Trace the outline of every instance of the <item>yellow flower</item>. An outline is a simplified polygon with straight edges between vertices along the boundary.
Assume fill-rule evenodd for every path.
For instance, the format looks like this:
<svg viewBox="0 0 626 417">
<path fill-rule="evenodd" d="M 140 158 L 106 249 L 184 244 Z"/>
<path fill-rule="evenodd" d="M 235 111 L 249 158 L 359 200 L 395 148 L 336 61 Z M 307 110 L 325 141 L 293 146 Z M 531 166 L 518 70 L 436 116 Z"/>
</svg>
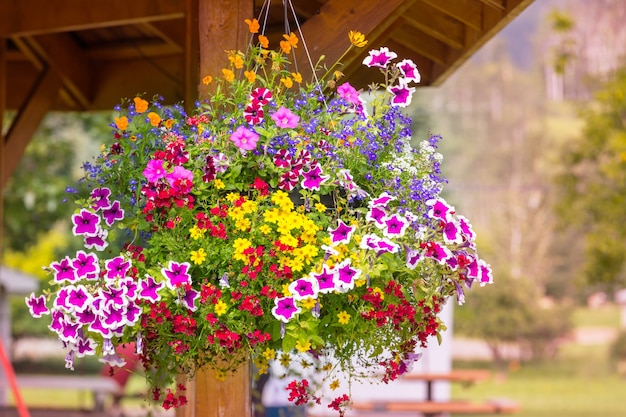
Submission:
<svg viewBox="0 0 626 417">
<path fill-rule="evenodd" d="M 225 186 L 224 182 L 220 179 L 215 179 L 213 182 L 213 186 L 217 189 L 224 189 L 225 187 Z"/>
<path fill-rule="evenodd" d="M 243 60 L 242 56 L 236 51 L 229 51 L 228 54 L 228 59 L 231 63 L 236 69 L 240 69 L 243 68 L 244 61 Z"/>
<path fill-rule="evenodd" d="M 244 70 L 244 75 L 250 83 L 254 83 L 256 79 L 256 74 L 254 71 L 250 71 L 246 70 L 245 72 Z"/>
<path fill-rule="evenodd" d="M 338 80 L 344 76 L 344 73 L 338 70 L 337 70 L 335 71 L 334 71 L 333 75 L 336 81 L 337 80 Z"/>
<path fill-rule="evenodd" d="M 292 72 L 291 74 L 295 82 L 300 83 L 302 83 L 302 76 L 299 72 L 295 73 Z"/>
<path fill-rule="evenodd" d="M 322 213 L 326 211 L 327 207 L 322 203 L 316 203 L 315 206 L 315 208 L 317 211 Z"/>
<path fill-rule="evenodd" d="M 384 300 L 384 292 L 381 288 L 377 287 L 375 287 L 372 289 L 372 293 L 374 294 L 378 294 L 380 300 Z"/>
<path fill-rule="evenodd" d="M 248 239 L 242 238 L 237 238 L 233 243 L 233 249 L 234 247 L 236 253 L 240 254 L 252 245 L 252 244 Z"/>
<path fill-rule="evenodd" d="M 232 203 L 236 201 L 240 198 L 240 195 L 238 193 L 230 192 L 226 197 L 227 200 Z"/>
<path fill-rule="evenodd" d="M 114 121 L 115 123 L 117 128 L 120 130 L 126 130 L 128 126 L 129 122 L 127 117 L 125 116 L 121 116 L 123 117 L 115 118 Z"/>
<path fill-rule="evenodd" d="M 317 299 L 310 297 L 307 298 L 301 301 L 301 305 L 306 309 L 309 310 L 313 309 L 316 305 L 317 303 Z"/>
<path fill-rule="evenodd" d="M 148 101 L 144 100 L 139 97 L 136 97 L 133 99 L 135 104 L 135 109 L 138 113 L 142 113 L 146 111 L 148 107 Z"/>
<path fill-rule="evenodd" d="M 335 379 L 335 380 L 331 382 L 330 386 L 329 386 L 331 390 L 335 390 L 340 387 L 340 383 L 338 379 Z"/>
<path fill-rule="evenodd" d="M 343 311 L 337 314 L 338 318 L 340 324 L 348 324 L 350 320 L 351 316 L 345 311 Z"/>
<path fill-rule="evenodd" d="M 232 70 L 226 69 L 222 69 L 222 73 L 224 77 L 224 78 L 227 82 L 231 82 L 234 80 L 235 76 L 234 72 Z"/>
<path fill-rule="evenodd" d="M 242 231 L 246 231 L 250 229 L 251 225 L 251 221 L 247 218 L 241 218 L 236 220 L 235 224 L 236 228 Z"/>
<path fill-rule="evenodd" d="M 155 127 L 157 127 L 159 124 L 161 120 L 160 116 L 157 113 L 153 112 L 149 112 L 148 115 L 148 119 L 150 120 L 150 124 Z"/>
<path fill-rule="evenodd" d="M 174 119 L 168 119 L 163 123 L 165 123 L 165 127 L 168 129 L 172 129 L 171 128 L 174 124 Z"/>
<path fill-rule="evenodd" d="M 275 358 L 276 354 L 275 350 L 268 347 L 263 353 L 263 357 L 269 361 L 269 360 L 273 360 Z"/>
<path fill-rule="evenodd" d="M 253 19 L 245 19 L 244 22 L 248 24 L 250 33 L 258 33 L 259 29 L 260 29 L 260 25 L 257 19 L 255 18 Z"/>
<path fill-rule="evenodd" d="M 260 44 L 262 48 L 268 48 L 269 46 L 269 40 L 266 36 L 262 35 L 259 35 L 258 39 Z"/>
<path fill-rule="evenodd" d="M 215 314 L 218 316 L 220 316 L 226 313 L 227 309 L 228 308 L 226 303 L 222 300 L 219 300 L 215 306 Z"/>
<path fill-rule="evenodd" d="M 203 77 L 202 82 L 204 85 L 208 85 L 213 81 L 213 77 L 209 75 Z"/>
<path fill-rule="evenodd" d="M 368 42 L 369 41 L 365 40 L 365 36 L 363 33 L 356 31 L 349 31 L 349 32 L 348 36 L 351 43 L 353 45 L 360 48 L 366 46 Z"/>
<path fill-rule="evenodd" d="M 286 88 L 291 88 L 293 85 L 293 80 L 289 77 L 285 77 L 287 78 L 281 78 L 280 81 L 284 84 Z"/>
<path fill-rule="evenodd" d="M 266 235 L 270 233 L 271 233 L 272 230 L 270 226 L 266 224 L 264 224 L 259 227 L 259 231 L 263 234 Z"/>
<path fill-rule="evenodd" d="M 205 231 L 205 229 L 201 229 L 196 225 L 193 226 L 193 227 L 189 229 L 190 235 L 192 239 L 196 240 L 200 238 L 204 235 Z"/>
<path fill-rule="evenodd" d="M 203 247 L 201 248 L 196 251 L 191 250 L 191 254 L 190 259 L 194 264 L 198 265 L 202 264 L 207 257 L 207 254 Z"/>
<path fill-rule="evenodd" d="M 289 354 L 287 353 L 283 353 L 280 358 L 280 364 L 284 367 L 286 368 L 289 367 L 291 360 L 291 358 Z"/>
<path fill-rule="evenodd" d="M 307 340 L 308 341 L 304 341 L 298 340 L 296 343 L 296 349 L 300 352 L 306 352 L 310 350 L 311 348 L 311 342 Z"/>
</svg>

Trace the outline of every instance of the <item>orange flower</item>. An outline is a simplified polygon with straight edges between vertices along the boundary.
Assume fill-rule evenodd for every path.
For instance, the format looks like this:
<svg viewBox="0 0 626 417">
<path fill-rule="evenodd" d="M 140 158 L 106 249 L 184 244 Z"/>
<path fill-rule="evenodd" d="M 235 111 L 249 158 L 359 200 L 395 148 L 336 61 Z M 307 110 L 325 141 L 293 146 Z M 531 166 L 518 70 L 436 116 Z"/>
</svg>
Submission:
<svg viewBox="0 0 626 417">
<path fill-rule="evenodd" d="M 253 19 L 245 19 L 244 22 L 248 24 L 250 33 L 258 33 L 259 29 L 260 29 L 260 25 L 257 19 L 255 18 Z"/>
<path fill-rule="evenodd" d="M 236 69 L 240 69 L 243 68 L 244 61 L 241 55 L 238 51 L 227 51 L 228 55 L 228 59 L 231 63 Z"/>
<path fill-rule="evenodd" d="M 157 127 L 159 124 L 161 120 L 160 116 L 157 113 L 153 112 L 149 112 L 148 115 L 148 119 L 150 120 L 150 124 L 155 127 Z"/>
<path fill-rule="evenodd" d="M 234 72 L 232 70 L 226 69 L 222 69 L 222 71 L 224 78 L 227 82 L 231 82 L 234 80 L 235 76 Z"/>
<path fill-rule="evenodd" d="M 269 44 L 269 40 L 266 36 L 262 35 L 259 35 L 258 38 L 260 44 L 262 48 L 268 48 Z"/>
<path fill-rule="evenodd" d="M 144 100 L 139 97 L 135 97 L 134 100 L 135 105 L 135 109 L 138 113 L 142 113 L 146 111 L 148 107 L 148 101 Z"/>
<path fill-rule="evenodd" d="M 213 80 L 213 77 L 209 75 L 207 75 L 202 79 L 202 83 L 205 85 L 209 85 Z"/>
<path fill-rule="evenodd" d="M 360 47 L 362 47 L 366 46 L 368 42 L 365 38 L 364 34 L 360 32 L 356 31 L 349 31 L 348 37 L 353 46 Z"/>
<path fill-rule="evenodd" d="M 253 71 L 244 71 L 244 75 L 250 83 L 254 83 L 254 82 L 256 79 L 256 73 Z"/>
<path fill-rule="evenodd" d="M 298 43 L 298 39 L 295 34 L 292 32 L 288 35 L 284 34 L 283 36 L 284 40 L 280 42 L 280 46 L 283 53 L 288 54 L 290 53 L 292 48 L 296 48 Z"/>
<path fill-rule="evenodd" d="M 299 72 L 295 73 L 292 72 L 291 74 L 293 78 L 294 81 L 298 83 L 302 83 L 302 76 Z"/>
<path fill-rule="evenodd" d="M 125 116 L 121 116 L 123 117 L 115 118 L 114 121 L 115 123 L 117 128 L 120 130 L 126 130 L 128 126 L 129 122 L 127 117 Z"/>
<path fill-rule="evenodd" d="M 285 77 L 287 78 L 280 78 L 282 79 L 280 81 L 284 84 L 286 88 L 291 88 L 293 85 L 293 80 L 289 77 Z"/>
<path fill-rule="evenodd" d="M 166 128 L 170 130 L 174 123 L 174 119 L 167 119 L 164 123 Z"/>
</svg>

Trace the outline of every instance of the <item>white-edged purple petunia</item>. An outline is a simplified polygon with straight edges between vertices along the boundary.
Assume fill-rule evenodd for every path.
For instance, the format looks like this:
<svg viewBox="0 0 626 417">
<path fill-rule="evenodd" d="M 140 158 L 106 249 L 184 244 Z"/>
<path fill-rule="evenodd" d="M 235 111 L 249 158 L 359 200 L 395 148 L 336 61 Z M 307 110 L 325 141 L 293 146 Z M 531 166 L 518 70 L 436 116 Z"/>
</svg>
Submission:
<svg viewBox="0 0 626 417">
<path fill-rule="evenodd" d="M 83 311 L 88 308 L 91 302 L 92 296 L 84 285 L 77 285 L 76 287 L 72 286 L 68 292 L 67 299 L 67 304 L 73 312 L 79 312 Z"/>
<path fill-rule="evenodd" d="M 400 250 L 400 246 L 389 239 L 385 238 L 381 238 L 377 243 L 377 247 L 375 250 L 378 254 L 387 253 L 398 253 Z"/>
<path fill-rule="evenodd" d="M 86 253 L 85 251 L 79 250 L 76 254 L 75 258 L 71 260 L 71 266 L 75 269 L 77 278 L 80 279 L 92 280 L 96 280 L 100 271 L 100 266 L 98 261 L 98 257 L 93 253 Z"/>
<path fill-rule="evenodd" d="M 386 192 L 382 192 L 378 197 L 374 198 L 372 198 L 368 203 L 369 208 L 374 207 L 381 207 L 386 208 L 390 202 L 396 199 L 396 197 L 395 197 L 390 194 Z"/>
<path fill-rule="evenodd" d="M 197 310 L 197 307 L 195 303 L 198 298 L 199 298 L 200 294 L 199 292 L 191 288 L 189 288 L 185 290 L 185 294 L 181 297 L 180 301 L 188 310 L 193 311 Z"/>
<path fill-rule="evenodd" d="M 366 215 L 366 220 L 374 223 L 377 228 L 381 229 L 385 227 L 384 219 L 386 218 L 387 212 L 382 208 L 378 206 L 371 206 Z"/>
<path fill-rule="evenodd" d="M 484 261 L 485 260 L 480 259 L 478 263 L 479 269 L 479 276 L 478 281 L 480 284 L 482 286 L 493 283 L 493 275 L 492 271 L 491 266 Z"/>
<path fill-rule="evenodd" d="M 335 269 L 330 267 L 326 264 L 323 264 L 322 271 L 318 273 L 313 272 L 309 275 L 317 281 L 318 293 L 327 293 L 335 291 L 336 287 L 336 279 L 337 275 Z"/>
<path fill-rule="evenodd" d="M 472 227 L 467 218 L 461 215 L 457 215 L 457 220 L 458 220 L 461 231 L 465 237 L 468 241 L 474 241 L 476 235 L 475 234 Z"/>
<path fill-rule="evenodd" d="M 303 179 L 301 182 L 302 187 L 309 190 L 320 190 L 320 186 L 329 179 L 329 175 L 323 175 L 322 170 L 319 164 L 315 164 L 314 166 L 310 167 L 310 169 L 305 171 L 304 169 L 302 172 Z"/>
<path fill-rule="evenodd" d="M 165 282 L 158 282 L 152 277 L 146 274 L 145 278 L 139 281 L 139 289 L 138 298 L 145 300 L 149 300 L 153 302 L 159 301 L 161 299 L 160 290 L 165 286 Z"/>
<path fill-rule="evenodd" d="M 309 277 L 303 277 L 291 283 L 288 288 L 290 292 L 295 300 L 301 300 L 309 298 L 317 298 L 318 292 L 319 292 L 318 281 Z"/>
<path fill-rule="evenodd" d="M 90 236 L 86 235 L 84 238 L 84 245 L 86 249 L 94 249 L 98 251 L 102 251 L 108 246 L 108 242 L 105 240 L 108 236 L 108 230 L 100 228 L 99 229 L 96 235 Z"/>
<path fill-rule="evenodd" d="M 295 299 L 292 297 L 281 297 L 274 299 L 275 305 L 271 310 L 273 315 L 276 319 L 281 321 L 285 323 L 289 322 L 295 316 L 301 312 L 301 308 L 297 307 L 295 304 Z"/>
<path fill-rule="evenodd" d="M 416 249 L 409 248 L 405 248 L 406 256 L 406 265 L 410 270 L 414 270 L 423 258 L 422 252 L 420 250 Z"/>
<path fill-rule="evenodd" d="M 75 355 L 79 358 L 87 356 L 92 356 L 96 354 L 96 350 L 97 344 L 95 340 L 91 338 L 79 337 L 76 342 L 74 349 Z"/>
<path fill-rule="evenodd" d="M 463 236 L 460 228 L 454 220 L 445 223 L 443 229 L 443 233 L 444 241 L 448 244 L 459 244 L 463 242 Z"/>
<path fill-rule="evenodd" d="M 92 201 L 92 208 L 96 211 L 107 208 L 110 206 L 109 196 L 111 195 L 110 189 L 106 187 L 102 187 L 98 188 L 94 188 L 90 194 Z"/>
<path fill-rule="evenodd" d="M 383 233 L 386 237 L 390 238 L 403 237 L 407 229 L 410 224 L 408 220 L 399 214 L 397 213 L 386 217 L 382 220 L 385 228 L 382 228 Z"/>
<path fill-rule="evenodd" d="M 66 256 L 65 258 L 57 262 L 51 262 L 50 267 L 53 271 L 53 275 L 55 283 L 70 282 L 74 282 L 78 279 L 77 272 L 76 268 L 74 267 L 70 258 Z"/>
<path fill-rule="evenodd" d="M 32 317 L 36 318 L 40 318 L 42 315 L 46 315 L 50 314 L 50 311 L 46 305 L 46 297 L 43 295 L 36 297 L 34 293 L 31 293 L 29 297 L 25 297 L 25 301 L 30 313 Z"/>
<path fill-rule="evenodd" d="M 455 210 L 452 206 L 448 205 L 446 201 L 441 198 L 426 200 L 426 205 L 430 207 L 427 213 L 430 218 L 443 221 L 447 223 L 452 220 L 452 216 Z"/>
<path fill-rule="evenodd" d="M 131 261 L 126 259 L 122 256 L 118 256 L 105 261 L 105 273 L 104 277 L 108 280 L 114 280 L 117 278 L 124 278 L 131 266 Z"/>
<path fill-rule="evenodd" d="M 348 244 L 352 238 L 356 230 L 356 226 L 350 226 L 346 224 L 340 219 L 337 220 L 338 224 L 336 228 L 329 227 L 328 230 L 331 240 L 331 245 L 334 246 L 341 244 Z"/>
<path fill-rule="evenodd" d="M 361 270 L 352 266 L 350 257 L 335 266 L 335 270 L 337 271 L 337 277 L 338 291 L 345 292 L 354 288 L 355 282 L 358 279 L 362 272 Z"/>
<path fill-rule="evenodd" d="M 411 87 L 400 81 L 397 85 L 387 87 L 387 89 L 393 96 L 391 100 L 391 105 L 394 107 L 405 107 L 409 106 L 412 100 L 412 97 L 415 91 L 415 87 Z"/>
<path fill-rule="evenodd" d="M 405 82 L 412 82 L 419 83 L 421 79 L 421 76 L 417 68 L 417 66 L 411 59 L 405 59 L 396 64 L 396 66 L 400 71 Z"/>
<path fill-rule="evenodd" d="M 382 47 L 377 50 L 370 50 L 368 56 L 363 60 L 363 64 L 369 67 L 375 67 L 386 68 L 391 61 L 397 57 L 397 53 L 389 51 L 388 47 Z"/>
<path fill-rule="evenodd" d="M 102 215 L 107 225 L 110 226 L 116 221 L 123 220 L 124 216 L 124 210 L 122 209 L 119 201 L 115 200 L 109 207 L 102 210 Z"/>
<path fill-rule="evenodd" d="M 98 232 L 101 219 L 99 216 L 84 208 L 79 211 L 81 212 L 71 215 L 71 219 L 73 224 L 72 232 L 74 236 L 84 235 L 91 236 L 96 235 Z"/>
<path fill-rule="evenodd" d="M 166 284 L 170 289 L 174 290 L 183 286 L 187 284 L 191 284 L 191 276 L 189 273 L 190 263 L 186 262 L 181 263 L 175 262 L 170 260 L 168 264 L 167 268 L 162 268 L 161 272 L 166 279 Z"/>
</svg>

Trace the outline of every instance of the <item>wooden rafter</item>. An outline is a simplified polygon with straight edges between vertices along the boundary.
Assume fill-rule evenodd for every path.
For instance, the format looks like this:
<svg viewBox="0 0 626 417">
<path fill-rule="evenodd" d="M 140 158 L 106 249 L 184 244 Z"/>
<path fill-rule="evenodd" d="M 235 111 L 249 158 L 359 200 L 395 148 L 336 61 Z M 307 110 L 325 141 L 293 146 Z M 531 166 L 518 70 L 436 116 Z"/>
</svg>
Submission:
<svg viewBox="0 0 626 417">
<path fill-rule="evenodd" d="M 479 2 L 475 0 L 456 0 L 452 1 L 430 0 L 422 0 L 422 2 L 431 6 L 476 30 L 482 30 L 482 9 L 484 6 Z"/>
<path fill-rule="evenodd" d="M 103 1 L 81 0 L 2 0 L 0 4 L 0 37 L 27 36 L 31 35 L 106 27 L 178 18 L 183 18 L 185 14 L 185 0 L 111 0 Z"/>
<path fill-rule="evenodd" d="M 421 2 L 417 2 L 403 15 L 403 19 L 421 31 L 453 48 L 459 49 L 464 46 L 465 26 L 463 23 L 449 16 L 440 10 L 426 3 Z"/>
<path fill-rule="evenodd" d="M 30 139 L 38 127 L 41 121 L 53 105 L 58 96 L 62 83 L 61 78 L 52 69 L 48 69 L 41 74 L 37 82 L 33 87 L 29 96 L 24 105 L 19 111 L 4 139 L 4 151 L 2 155 L 2 176 L 0 182 L 2 188 L 10 176 L 17 167 L 21 158 Z"/>
<path fill-rule="evenodd" d="M 350 2 L 342 0 L 329 0 L 321 9 L 319 14 L 311 17 L 302 27 L 303 35 L 314 65 L 321 54 L 325 55 L 325 64 L 330 65 L 340 58 L 350 45 L 347 36 L 348 30 L 356 30 L 365 34 L 371 43 L 394 22 L 396 18 L 415 2 L 415 0 L 389 0 L 382 2 L 375 0 L 361 0 L 357 8 Z M 299 64 L 299 70 L 305 79 L 311 79 L 312 71 L 303 47 L 296 49 L 296 60 Z M 358 56 L 358 52 L 342 58 L 343 65 L 349 65 Z M 337 28 L 346 28 L 338 31 Z"/>
</svg>

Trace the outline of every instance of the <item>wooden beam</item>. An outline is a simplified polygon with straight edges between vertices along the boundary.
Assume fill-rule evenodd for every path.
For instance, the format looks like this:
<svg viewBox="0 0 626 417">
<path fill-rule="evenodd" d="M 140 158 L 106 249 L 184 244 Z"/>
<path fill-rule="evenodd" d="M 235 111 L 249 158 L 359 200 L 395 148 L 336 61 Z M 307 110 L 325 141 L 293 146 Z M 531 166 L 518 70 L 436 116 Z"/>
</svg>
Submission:
<svg viewBox="0 0 626 417">
<path fill-rule="evenodd" d="M 200 13 L 187 13 L 185 23 L 184 58 L 184 100 L 187 106 L 188 112 L 191 104 L 195 102 L 198 98 L 200 93 L 200 41 L 199 30 L 200 26 L 198 17 Z M 199 10 L 199 0 L 187 0 L 188 10 L 193 11 Z"/>
<path fill-rule="evenodd" d="M 431 6 L 469 26 L 476 30 L 482 30 L 482 4 L 474 0 L 456 0 L 452 1 L 430 0 L 422 0 L 423 3 Z"/>
<path fill-rule="evenodd" d="M 48 69 L 42 73 L 38 81 L 32 90 L 25 104 L 19 111 L 4 139 L 3 166 L 2 176 L 0 182 L 2 189 L 9 178 L 17 167 L 28 143 L 38 127 L 41 121 L 46 114 L 53 106 L 58 96 L 62 83 L 60 78 L 55 71 Z"/>
<path fill-rule="evenodd" d="M 30 46 L 45 63 L 50 68 L 58 74 L 63 82 L 64 87 L 72 98 L 84 109 L 88 108 L 93 97 L 93 71 L 91 61 L 85 57 L 82 50 L 69 34 L 65 33 L 59 33 L 25 39 Z"/>
<path fill-rule="evenodd" d="M 448 64 L 448 53 L 449 47 L 442 42 L 432 37 L 418 29 L 408 24 L 403 24 L 393 32 L 393 38 L 396 42 L 414 50 L 421 55 L 426 57 L 439 64 L 444 66 Z"/>
<path fill-rule="evenodd" d="M 468 27 L 466 35 L 466 47 L 460 50 L 452 50 L 448 58 L 449 60 L 447 65 L 443 65 L 436 63 L 433 69 L 434 85 L 439 85 L 443 82 L 453 73 L 471 56 L 479 49 L 490 39 L 516 17 L 534 1 L 532 0 L 507 0 L 505 10 L 501 11 L 494 8 L 484 6 L 483 11 L 483 27 L 481 32 L 477 32 Z"/>
<path fill-rule="evenodd" d="M 415 0 L 360 0 L 357 7 L 354 2 L 342 0 L 329 0 L 321 9 L 319 14 L 313 16 L 302 25 L 302 34 L 304 41 L 295 51 L 295 59 L 304 80 L 308 81 L 312 79 L 313 72 L 305 50 L 305 42 L 312 59 L 312 64 L 316 63 L 321 55 L 325 55 L 325 64 L 329 66 L 336 62 L 349 47 L 350 43 L 347 36 L 349 30 L 356 30 L 364 33 L 371 43 L 375 41 L 377 37 L 395 23 L 395 20 L 413 4 Z M 342 63 L 346 66 L 353 62 L 361 51 L 356 51 L 342 59 Z"/>
<path fill-rule="evenodd" d="M 25 36 L 48 33 L 72 31 L 131 24 L 169 19 L 183 18 L 185 13 L 185 0 L 109 0 L 105 1 L 87 0 L 2 0 L 0 4 L 0 37 Z"/>
<path fill-rule="evenodd" d="M 419 29 L 423 32 L 440 41 L 456 49 L 464 48 L 465 25 L 461 22 L 447 15 L 436 8 L 421 2 L 417 2 L 403 15 L 403 19 Z"/>
</svg>

